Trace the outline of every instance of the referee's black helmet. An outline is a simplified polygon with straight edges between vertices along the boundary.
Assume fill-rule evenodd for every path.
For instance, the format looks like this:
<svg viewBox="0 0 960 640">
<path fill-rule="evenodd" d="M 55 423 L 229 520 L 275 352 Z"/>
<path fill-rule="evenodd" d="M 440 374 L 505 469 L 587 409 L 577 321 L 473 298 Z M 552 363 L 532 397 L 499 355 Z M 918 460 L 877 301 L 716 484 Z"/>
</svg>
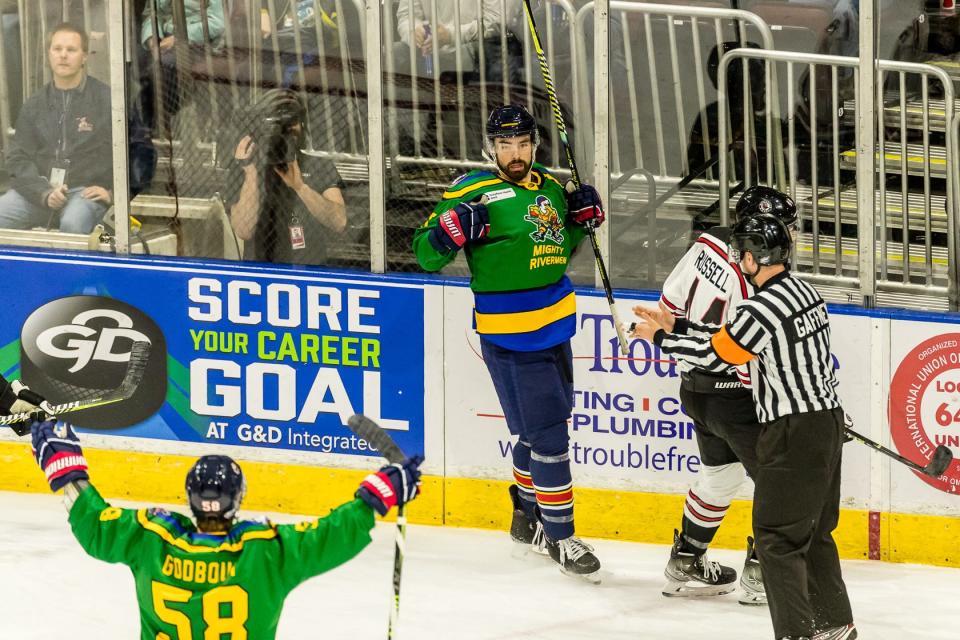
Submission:
<svg viewBox="0 0 960 640">
<path fill-rule="evenodd" d="M 730 245 L 735 261 L 739 262 L 745 252 L 750 251 L 758 265 L 769 266 L 785 263 L 789 261 L 792 245 L 791 235 L 787 227 L 782 220 L 774 215 L 765 213 L 740 219 L 731 230 Z"/>
<path fill-rule="evenodd" d="M 757 185 L 749 188 L 742 195 L 736 205 L 736 215 L 738 220 L 748 217 L 764 214 L 768 214 L 776 216 L 789 228 L 797 223 L 797 209 L 795 201 L 784 193 L 770 187 Z"/>
</svg>

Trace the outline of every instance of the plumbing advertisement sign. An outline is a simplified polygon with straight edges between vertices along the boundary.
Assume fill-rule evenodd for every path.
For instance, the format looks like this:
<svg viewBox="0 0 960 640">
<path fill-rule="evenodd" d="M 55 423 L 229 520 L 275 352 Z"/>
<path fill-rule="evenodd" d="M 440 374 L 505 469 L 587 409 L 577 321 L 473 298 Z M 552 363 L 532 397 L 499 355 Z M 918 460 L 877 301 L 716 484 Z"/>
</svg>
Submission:
<svg viewBox="0 0 960 640">
<path fill-rule="evenodd" d="M 631 340 L 629 355 L 621 355 L 605 298 L 577 292 L 577 333 L 572 342 L 574 362 L 574 407 L 568 426 L 571 460 L 575 484 L 594 487 L 672 492 L 685 492 L 702 468 L 693 422 L 686 414 L 679 399 L 680 377 L 675 362 L 652 345 L 642 340 Z M 469 289 L 448 287 L 445 292 L 446 414 L 446 462 L 449 475 L 509 480 L 511 476 L 512 450 L 516 437 L 511 435 L 482 357 L 478 337 L 469 324 L 473 300 Z M 864 425 L 870 414 L 854 400 L 868 396 L 870 380 L 857 372 L 856 364 L 869 350 L 869 317 L 831 315 L 833 353 L 846 410 Z M 849 504 L 865 504 L 869 496 L 869 452 L 864 448 L 846 449 L 843 492 Z M 622 320 L 629 322 L 634 304 L 656 305 L 655 301 L 621 298 L 618 305 Z M 449 369 L 456 362 L 456 373 Z"/>
</svg>

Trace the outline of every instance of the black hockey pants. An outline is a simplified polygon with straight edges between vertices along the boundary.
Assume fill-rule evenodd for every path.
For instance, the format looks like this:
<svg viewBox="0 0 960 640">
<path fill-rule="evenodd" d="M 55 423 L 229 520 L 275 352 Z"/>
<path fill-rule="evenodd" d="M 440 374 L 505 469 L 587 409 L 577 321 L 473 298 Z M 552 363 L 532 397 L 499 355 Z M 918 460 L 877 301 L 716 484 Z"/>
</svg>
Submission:
<svg viewBox="0 0 960 640">
<path fill-rule="evenodd" d="M 759 465 L 753 507 L 753 525 L 758 553 L 763 570 L 770 612 L 776 638 L 787 636 L 812 636 L 815 631 L 852 622 L 852 614 L 832 533 L 839 520 L 841 453 L 843 441 L 843 410 L 839 409 L 791 415 L 763 425 L 757 445 Z"/>
</svg>

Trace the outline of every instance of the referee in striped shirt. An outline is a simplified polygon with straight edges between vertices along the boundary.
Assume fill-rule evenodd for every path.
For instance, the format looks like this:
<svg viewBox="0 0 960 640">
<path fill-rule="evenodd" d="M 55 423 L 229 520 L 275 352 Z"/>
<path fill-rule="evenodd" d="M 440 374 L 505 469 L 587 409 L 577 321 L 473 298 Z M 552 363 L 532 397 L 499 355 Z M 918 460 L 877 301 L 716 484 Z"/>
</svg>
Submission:
<svg viewBox="0 0 960 640">
<path fill-rule="evenodd" d="M 830 351 L 830 329 L 826 306 L 816 290 L 786 270 L 792 244 L 789 231 L 775 215 L 763 214 L 741 220 L 733 227 L 730 244 L 734 258 L 759 291 L 740 305 L 731 321 L 711 335 L 684 335 L 689 324 L 661 311 L 635 309 L 639 317 L 632 335 L 658 344 L 664 353 L 703 369 L 720 372 L 734 366 L 748 364 L 753 386 L 752 391 L 761 430 L 757 443 L 758 468 L 753 505 L 753 525 L 776 639 L 848 640 L 857 637 L 833 535 L 839 516 L 841 457 L 844 423 Z"/>
</svg>

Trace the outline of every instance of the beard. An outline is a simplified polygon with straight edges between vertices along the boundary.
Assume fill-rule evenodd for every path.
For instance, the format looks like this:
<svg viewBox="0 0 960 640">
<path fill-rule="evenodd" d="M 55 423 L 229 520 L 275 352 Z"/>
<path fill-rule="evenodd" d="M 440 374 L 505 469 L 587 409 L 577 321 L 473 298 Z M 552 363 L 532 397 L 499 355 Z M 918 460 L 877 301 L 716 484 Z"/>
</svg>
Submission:
<svg viewBox="0 0 960 640">
<path fill-rule="evenodd" d="M 514 159 L 508 165 L 503 165 L 498 162 L 498 167 L 503 174 L 509 179 L 514 182 L 518 182 L 524 179 L 530 171 L 532 164 L 518 159 Z"/>
</svg>

